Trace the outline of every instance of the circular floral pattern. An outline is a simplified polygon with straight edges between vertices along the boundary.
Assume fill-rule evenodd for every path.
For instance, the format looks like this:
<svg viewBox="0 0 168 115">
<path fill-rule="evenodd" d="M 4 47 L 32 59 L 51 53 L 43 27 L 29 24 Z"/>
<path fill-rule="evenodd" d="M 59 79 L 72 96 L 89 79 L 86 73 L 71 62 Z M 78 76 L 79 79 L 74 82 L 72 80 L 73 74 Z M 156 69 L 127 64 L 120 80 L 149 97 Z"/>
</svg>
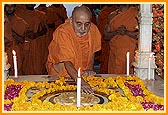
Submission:
<svg viewBox="0 0 168 115">
<path fill-rule="evenodd" d="M 97 77 L 89 76 L 87 77 L 83 77 L 85 81 L 87 81 L 95 91 L 108 96 L 108 102 L 104 104 L 95 104 L 91 106 L 80 106 L 82 107 L 78 108 L 75 106 L 63 106 L 59 104 L 54 104 L 46 100 L 42 101 L 40 98 L 47 94 L 60 91 L 71 91 L 69 90 L 75 91 L 76 89 L 76 85 L 66 85 L 65 79 L 61 77 L 60 79 L 55 81 L 56 82 L 30 82 L 26 81 L 22 82 L 15 82 L 11 79 L 8 79 L 5 83 L 5 92 L 11 85 L 16 87 L 21 86 L 21 90 L 17 91 L 12 90 L 11 95 L 13 91 L 14 92 L 18 92 L 18 95 L 15 94 L 15 97 L 13 98 L 4 97 L 5 110 L 8 111 L 152 111 L 163 111 L 164 109 L 164 99 L 161 97 L 157 96 L 153 93 L 147 89 L 144 83 L 140 78 L 133 76 L 123 77 L 125 76 L 108 77 L 110 78 Z M 31 87 L 40 87 L 44 90 L 39 90 L 39 92 L 35 93 L 29 100 L 26 94 L 26 93 Z M 122 93 L 118 91 L 115 91 L 116 87 L 117 88 L 121 89 Z M 125 95 L 120 95 L 123 93 Z M 13 89 L 17 89 L 19 88 L 15 88 Z"/>
</svg>

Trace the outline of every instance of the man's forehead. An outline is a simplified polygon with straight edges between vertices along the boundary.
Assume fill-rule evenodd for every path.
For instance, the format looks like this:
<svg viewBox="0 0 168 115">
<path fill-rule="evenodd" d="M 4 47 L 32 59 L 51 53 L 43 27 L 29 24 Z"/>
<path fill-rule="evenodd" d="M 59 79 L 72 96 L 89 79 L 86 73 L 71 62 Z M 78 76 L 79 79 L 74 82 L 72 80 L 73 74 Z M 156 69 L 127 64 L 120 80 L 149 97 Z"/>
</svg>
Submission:
<svg viewBox="0 0 168 115">
<path fill-rule="evenodd" d="M 81 11 L 82 12 L 77 12 L 73 15 L 73 19 L 78 20 L 91 20 L 91 19 L 90 15 L 86 13 Z"/>
<path fill-rule="evenodd" d="M 76 22 L 90 22 L 91 20 L 92 19 L 88 16 L 90 15 L 75 15 L 72 19 Z"/>
<path fill-rule="evenodd" d="M 82 6 L 74 8 L 72 15 L 85 15 L 83 14 L 88 15 L 90 16 L 91 14 L 91 12 L 89 8 L 85 6 Z"/>
</svg>

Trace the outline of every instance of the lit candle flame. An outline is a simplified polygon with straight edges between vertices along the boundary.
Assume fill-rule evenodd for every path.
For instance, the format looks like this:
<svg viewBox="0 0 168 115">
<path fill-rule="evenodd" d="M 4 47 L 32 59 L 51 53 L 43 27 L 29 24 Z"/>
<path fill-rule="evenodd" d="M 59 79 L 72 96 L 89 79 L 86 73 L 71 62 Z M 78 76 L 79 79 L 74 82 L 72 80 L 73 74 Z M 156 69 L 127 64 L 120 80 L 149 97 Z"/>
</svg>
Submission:
<svg viewBox="0 0 168 115">
<path fill-rule="evenodd" d="M 12 50 L 13 55 L 16 56 L 16 54 L 15 50 Z"/>
</svg>

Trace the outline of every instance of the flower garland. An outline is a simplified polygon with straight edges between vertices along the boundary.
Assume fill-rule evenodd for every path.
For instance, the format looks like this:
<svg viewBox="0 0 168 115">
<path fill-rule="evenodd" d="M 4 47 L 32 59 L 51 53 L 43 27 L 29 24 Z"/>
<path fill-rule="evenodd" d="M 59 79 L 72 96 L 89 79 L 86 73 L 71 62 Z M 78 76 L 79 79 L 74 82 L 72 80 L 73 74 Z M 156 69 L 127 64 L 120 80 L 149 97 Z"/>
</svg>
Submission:
<svg viewBox="0 0 168 115">
<path fill-rule="evenodd" d="M 46 82 L 30 82 L 26 81 L 19 83 L 9 79 L 5 82 L 5 89 L 9 87 L 7 86 L 14 85 L 21 85 L 22 89 L 20 90 L 19 95 L 14 98 L 10 100 L 5 98 L 4 103 L 5 104 L 12 105 L 11 110 L 12 111 L 142 111 L 146 110 L 155 111 L 164 110 L 164 99 L 161 97 L 157 96 L 153 93 L 151 91 L 147 90 L 145 85 L 143 81 L 137 77 L 133 76 L 125 77 L 119 76 L 106 78 L 89 76 L 90 77 L 84 77 L 83 75 L 84 80 L 88 82 L 92 88 L 93 88 L 98 92 L 102 93 L 108 96 L 109 102 L 104 104 L 95 104 L 92 106 L 80 106 L 82 107 L 78 108 L 75 106 L 63 106 L 59 104 L 53 104 L 50 102 L 45 100 L 41 102 L 40 98 L 47 94 L 48 94 L 59 91 L 65 91 L 69 90 L 73 91 L 76 90 L 76 85 L 65 85 L 65 80 L 64 78 L 60 78 L 60 79 L 50 83 Z M 45 89 L 40 91 L 33 95 L 30 99 L 28 102 L 28 98 L 26 94 L 27 90 L 31 88 L 32 87 L 41 87 Z M 141 89 L 144 96 L 137 94 L 139 95 L 133 95 L 132 91 L 128 85 L 132 86 L 133 85 L 137 86 Z M 119 88 L 123 91 L 124 95 L 122 95 L 118 92 L 114 91 L 114 88 Z M 149 105 L 150 102 L 150 106 L 145 106 Z"/>
<path fill-rule="evenodd" d="M 157 65 L 156 72 L 157 74 L 163 78 L 164 78 L 164 4 L 154 4 L 152 5 L 153 19 L 153 26 L 152 24 L 153 32 L 152 45 L 152 49 L 155 54 L 156 58 L 155 57 L 156 63 L 156 67 Z"/>
</svg>

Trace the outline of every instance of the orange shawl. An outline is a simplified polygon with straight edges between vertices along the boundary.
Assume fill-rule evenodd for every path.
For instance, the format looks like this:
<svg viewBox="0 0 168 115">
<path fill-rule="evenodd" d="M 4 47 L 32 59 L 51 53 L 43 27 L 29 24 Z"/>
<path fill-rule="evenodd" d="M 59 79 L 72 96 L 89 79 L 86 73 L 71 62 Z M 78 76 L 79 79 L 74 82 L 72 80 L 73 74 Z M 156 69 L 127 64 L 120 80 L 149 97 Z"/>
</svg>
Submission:
<svg viewBox="0 0 168 115">
<path fill-rule="evenodd" d="M 23 71 L 25 75 L 29 75 L 42 74 L 45 72 L 45 63 L 47 56 L 45 56 L 45 54 L 47 50 L 47 48 L 45 48 L 45 44 L 46 34 L 43 35 L 38 37 L 38 38 L 31 40 L 29 41 L 31 42 L 24 43 L 23 47 L 24 53 Z M 28 24 L 30 28 L 30 30 L 34 32 L 35 34 L 38 30 L 42 29 L 42 25 L 46 25 L 45 21 L 46 21 L 45 17 L 45 13 L 41 11 L 35 9 L 34 11 L 25 9 L 24 12 L 19 13 L 18 15 L 24 19 Z"/>
<path fill-rule="evenodd" d="M 12 34 L 12 30 L 14 31 L 21 36 L 24 36 L 25 32 L 27 31 L 28 27 L 27 23 L 21 18 L 16 15 L 14 15 L 10 21 L 9 23 L 9 20 L 5 22 L 4 26 L 4 30 L 5 38 L 6 38 L 13 44 L 10 46 L 5 46 L 5 49 L 8 55 L 9 62 L 11 66 L 10 75 L 14 75 L 14 71 L 13 58 L 12 50 L 15 50 L 16 52 L 17 59 L 18 69 L 18 74 L 21 75 L 22 75 L 22 71 L 23 57 L 22 47 L 20 43 L 18 44 L 15 39 L 14 39 Z"/>
<path fill-rule="evenodd" d="M 117 74 L 125 74 L 126 72 L 126 53 L 129 52 L 130 52 L 130 73 L 133 73 L 133 67 L 132 69 L 131 65 L 134 60 L 134 56 L 137 42 L 138 41 L 126 35 L 123 36 L 119 35 L 115 35 L 111 40 L 109 44 L 110 46 L 110 52 L 108 66 L 108 73 Z M 117 15 L 112 19 L 110 23 L 111 25 L 111 31 L 117 30 L 121 25 L 124 25 L 127 29 L 129 31 L 135 31 L 136 27 L 138 23 L 135 17 L 137 16 L 137 8 L 135 7 L 130 7 L 128 10 Z"/>
<path fill-rule="evenodd" d="M 82 70 L 86 69 L 88 67 L 84 68 L 82 65 L 82 58 L 83 60 L 81 48 L 79 43 L 77 39 L 79 39 L 76 35 L 71 24 L 69 20 L 66 20 L 66 22 L 57 28 L 53 35 L 53 39 L 49 46 L 49 51 L 48 60 L 46 64 L 48 72 L 48 74 L 52 74 L 53 75 L 69 77 L 69 76 L 66 71 L 64 65 L 60 62 L 67 61 L 71 61 L 76 69 L 77 70 L 80 66 Z M 95 25 L 92 23 L 88 34 L 89 44 L 89 48 L 87 66 L 92 57 L 95 52 L 101 49 L 101 37 L 100 33 Z M 54 70 L 53 65 L 51 64 L 56 64 L 58 69 L 58 71 Z"/>
<path fill-rule="evenodd" d="M 109 51 L 110 53 L 109 48 L 110 50 L 109 46 L 109 42 L 104 40 L 102 37 L 101 45 L 102 43 L 102 48 L 100 52 L 100 54 L 97 58 L 97 59 L 100 63 L 100 73 L 108 73 L 108 63 Z M 107 7 L 109 6 L 104 6 L 100 13 L 99 12 L 98 21 L 98 28 L 100 31 L 102 35 L 104 32 L 105 27 L 107 23 L 108 17 L 109 16 L 111 12 L 115 11 L 118 7 L 115 5 L 111 6 Z"/>
</svg>

